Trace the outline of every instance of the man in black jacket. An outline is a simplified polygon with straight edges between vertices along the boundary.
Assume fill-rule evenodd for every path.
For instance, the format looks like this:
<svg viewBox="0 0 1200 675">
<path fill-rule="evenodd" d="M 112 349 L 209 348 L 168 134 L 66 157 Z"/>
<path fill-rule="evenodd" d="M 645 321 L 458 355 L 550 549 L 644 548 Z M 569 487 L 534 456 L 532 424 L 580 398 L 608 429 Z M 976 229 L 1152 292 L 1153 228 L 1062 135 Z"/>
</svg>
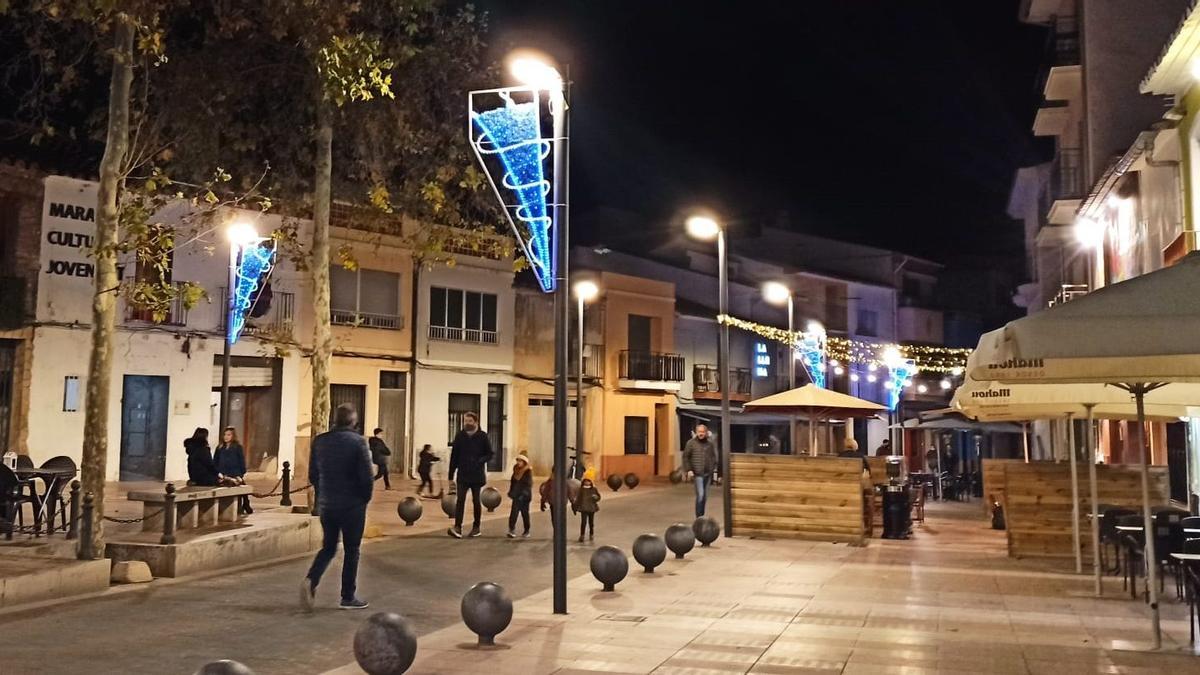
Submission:
<svg viewBox="0 0 1200 675">
<path fill-rule="evenodd" d="M 371 457 L 366 439 L 356 431 L 358 416 L 353 406 L 344 403 L 334 411 L 334 429 L 315 437 L 312 441 L 309 466 L 309 481 L 316 491 L 323 531 L 323 544 L 301 586 L 301 604 L 304 609 L 311 611 L 315 600 L 315 592 L 322 576 L 336 553 L 340 535 L 344 551 L 340 609 L 365 609 L 369 604 L 356 596 L 356 576 L 367 506 L 371 499 L 374 481 Z"/>
<path fill-rule="evenodd" d="M 383 428 L 374 428 L 373 435 L 369 440 L 369 445 L 372 462 L 378 469 L 374 479 L 384 478 L 385 490 L 390 490 L 389 465 L 389 459 L 391 452 L 386 443 L 382 437 Z"/>
<path fill-rule="evenodd" d="M 478 414 L 469 412 L 464 415 L 463 428 L 458 432 L 453 441 L 449 469 L 449 479 L 454 481 L 457 473 L 457 495 L 454 526 L 447 531 L 449 535 L 456 538 L 462 538 L 462 522 L 464 514 L 466 493 L 471 492 L 474 512 L 473 526 L 468 536 L 477 538 L 481 533 L 480 528 L 481 512 L 480 491 L 486 483 L 486 465 L 494 454 L 487 434 L 479 428 Z"/>
</svg>

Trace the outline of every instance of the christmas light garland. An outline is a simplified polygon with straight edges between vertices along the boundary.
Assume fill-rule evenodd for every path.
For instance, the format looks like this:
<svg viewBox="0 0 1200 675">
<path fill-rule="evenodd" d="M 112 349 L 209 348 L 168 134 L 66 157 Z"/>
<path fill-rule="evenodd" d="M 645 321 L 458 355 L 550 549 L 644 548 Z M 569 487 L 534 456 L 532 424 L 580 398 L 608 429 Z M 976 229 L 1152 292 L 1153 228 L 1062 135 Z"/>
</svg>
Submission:
<svg viewBox="0 0 1200 675">
<path fill-rule="evenodd" d="M 898 349 L 902 357 L 913 362 L 917 370 L 959 375 L 965 367 L 971 349 L 869 342 L 833 336 L 824 336 L 825 352 L 829 359 L 849 363 L 871 364 L 884 367 L 888 366 L 882 354 L 890 348 Z M 803 331 L 789 331 L 741 319 L 728 315 L 718 315 L 717 321 L 787 345 L 800 346 L 808 339 Z"/>
</svg>

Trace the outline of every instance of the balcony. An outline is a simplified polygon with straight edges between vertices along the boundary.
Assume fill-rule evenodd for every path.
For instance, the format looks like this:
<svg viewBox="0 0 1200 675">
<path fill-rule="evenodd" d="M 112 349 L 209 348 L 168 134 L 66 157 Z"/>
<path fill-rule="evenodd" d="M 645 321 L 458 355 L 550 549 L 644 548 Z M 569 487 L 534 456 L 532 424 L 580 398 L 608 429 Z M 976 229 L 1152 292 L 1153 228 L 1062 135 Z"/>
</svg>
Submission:
<svg viewBox="0 0 1200 675">
<path fill-rule="evenodd" d="M 257 317 L 247 317 L 242 331 L 242 335 L 263 337 L 276 336 L 290 336 L 294 328 L 295 306 L 295 294 L 290 292 L 272 291 L 270 303 L 265 313 Z M 226 290 L 223 286 L 219 291 L 221 302 L 217 309 L 221 314 L 220 327 L 224 332 L 227 316 L 228 299 L 226 294 Z"/>
<path fill-rule="evenodd" d="M 1053 46 L 1053 66 L 1075 66 L 1081 64 L 1080 38 L 1077 18 L 1073 16 L 1054 16 Z"/>
<path fill-rule="evenodd" d="M 498 333 L 494 331 L 453 327 L 438 326 L 430 325 L 428 335 L 431 340 L 493 345 L 498 343 Z"/>
<path fill-rule="evenodd" d="M 333 325 L 391 330 L 401 330 L 403 326 L 403 319 L 399 315 L 389 314 L 378 314 L 351 310 L 331 309 L 331 321 Z"/>
<path fill-rule="evenodd" d="M 165 326 L 183 327 L 187 325 L 188 317 L 188 310 L 182 297 L 177 295 L 170 303 L 166 316 L 160 320 L 156 320 L 153 309 L 126 304 L 125 319 L 126 323 L 146 323 Z M 179 284 L 175 284 L 177 289 Z"/>
<path fill-rule="evenodd" d="M 684 378 L 685 370 L 685 361 L 682 355 L 644 351 L 624 350 L 619 353 L 619 387 L 626 389 L 638 389 L 662 391 L 678 391 Z"/>
<path fill-rule="evenodd" d="M 721 396 L 720 370 L 716 365 L 706 364 L 698 364 L 693 366 L 693 400 L 720 400 Z M 731 401 L 745 402 L 751 399 L 751 371 L 747 368 L 730 368 L 730 374 L 733 385 L 728 395 Z"/>
<path fill-rule="evenodd" d="M 1082 158 L 1082 151 L 1076 148 L 1060 148 L 1052 164 L 1049 186 L 1045 194 L 1047 200 L 1046 211 L 1049 223 L 1056 225 L 1070 225 L 1074 223 L 1075 216 L 1085 192 Z"/>
<path fill-rule="evenodd" d="M 598 344 L 584 344 L 583 349 L 583 377 L 594 381 L 603 379 L 605 366 L 603 345 Z M 569 369 L 570 377 L 575 378 L 579 373 L 578 356 L 576 350 L 576 345 L 572 341 Z"/>
<path fill-rule="evenodd" d="M 1078 297 L 1085 295 L 1089 292 L 1087 284 L 1061 284 L 1058 294 L 1047 302 L 1047 306 L 1050 307 L 1067 302 Z"/>
</svg>

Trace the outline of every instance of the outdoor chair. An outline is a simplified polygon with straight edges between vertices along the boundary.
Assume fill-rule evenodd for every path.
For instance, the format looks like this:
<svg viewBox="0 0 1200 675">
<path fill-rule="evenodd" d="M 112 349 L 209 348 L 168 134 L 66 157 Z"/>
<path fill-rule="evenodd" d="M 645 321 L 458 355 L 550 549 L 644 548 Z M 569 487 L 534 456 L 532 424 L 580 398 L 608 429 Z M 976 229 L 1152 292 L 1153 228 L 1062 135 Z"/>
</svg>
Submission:
<svg viewBox="0 0 1200 675">
<path fill-rule="evenodd" d="M 1143 564 L 1145 535 L 1144 531 L 1140 532 L 1123 532 L 1117 531 L 1120 547 L 1124 552 L 1125 563 L 1123 569 L 1123 589 L 1127 587 L 1133 599 L 1137 597 L 1136 585 L 1137 577 L 1137 568 Z M 1144 523 L 1142 515 L 1133 514 L 1119 516 L 1116 520 L 1115 527 L 1141 527 Z"/>
<path fill-rule="evenodd" d="M 17 455 L 16 460 L 16 467 L 20 469 L 29 468 L 34 468 L 35 465 L 31 458 L 27 455 Z"/>
<path fill-rule="evenodd" d="M 1102 569 L 1114 574 L 1121 573 L 1121 541 L 1115 528 L 1120 517 L 1131 515 L 1136 515 L 1133 510 L 1120 507 L 1110 507 L 1106 509 L 1100 509 L 1100 547 Z M 1109 545 L 1114 549 L 1114 560 L 1110 568 L 1107 561 Z"/>
<path fill-rule="evenodd" d="M 924 484 L 916 484 L 911 489 L 912 521 L 923 523 L 925 518 L 925 506 L 926 490 Z"/>
<path fill-rule="evenodd" d="M 52 526 L 57 515 L 60 519 L 63 531 L 68 529 L 67 519 L 68 515 L 66 504 L 63 495 L 64 490 L 71 481 L 66 479 L 55 480 L 53 485 L 47 484 L 45 494 L 41 497 L 46 503 L 45 511 L 47 524 Z M 42 468 L 51 469 L 61 469 L 65 472 L 69 471 L 72 477 L 77 473 L 77 467 L 73 459 L 66 456 L 55 456 L 43 463 Z"/>
<path fill-rule="evenodd" d="M 0 464 L 0 518 L 3 522 L 5 535 L 8 540 L 12 539 L 14 526 L 24 528 L 23 504 L 30 503 L 36 520 L 37 514 L 36 498 L 24 494 L 22 490 L 22 484 L 16 475 L 8 466 Z"/>
</svg>

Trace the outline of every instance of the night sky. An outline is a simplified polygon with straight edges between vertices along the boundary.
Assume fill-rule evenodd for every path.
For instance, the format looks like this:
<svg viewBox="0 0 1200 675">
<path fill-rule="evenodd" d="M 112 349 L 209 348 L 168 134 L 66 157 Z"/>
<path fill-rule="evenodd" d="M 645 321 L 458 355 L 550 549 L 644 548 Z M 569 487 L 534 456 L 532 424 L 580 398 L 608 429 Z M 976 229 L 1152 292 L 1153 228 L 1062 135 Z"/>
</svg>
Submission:
<svg viewBox="0 0 1200 675">
<path fill-rule="evenodd" d="M 717 208 L 726 219 L 747 225 L 784 224 L 792 229 L 888 247 L 949 262 L 956 254 L 1020 252 L 1021 230 L 1004 213 L 1014 169 L 1045 159 L 1046 146 L 1031 136 L 1046 30 L 1017 22 L 1019 0 L 776 2 L 668 2 L 661 0 L 479 0 L 491 17 L 491 43 L 498 59 L 515 46 L 537 46 L 569 66 L 572 88 L 572 205 L 577 238 L 627 248 L 643 237 L 665 234 L 677 225 L 679 215 L 696 204 Z"/>
</svg>

